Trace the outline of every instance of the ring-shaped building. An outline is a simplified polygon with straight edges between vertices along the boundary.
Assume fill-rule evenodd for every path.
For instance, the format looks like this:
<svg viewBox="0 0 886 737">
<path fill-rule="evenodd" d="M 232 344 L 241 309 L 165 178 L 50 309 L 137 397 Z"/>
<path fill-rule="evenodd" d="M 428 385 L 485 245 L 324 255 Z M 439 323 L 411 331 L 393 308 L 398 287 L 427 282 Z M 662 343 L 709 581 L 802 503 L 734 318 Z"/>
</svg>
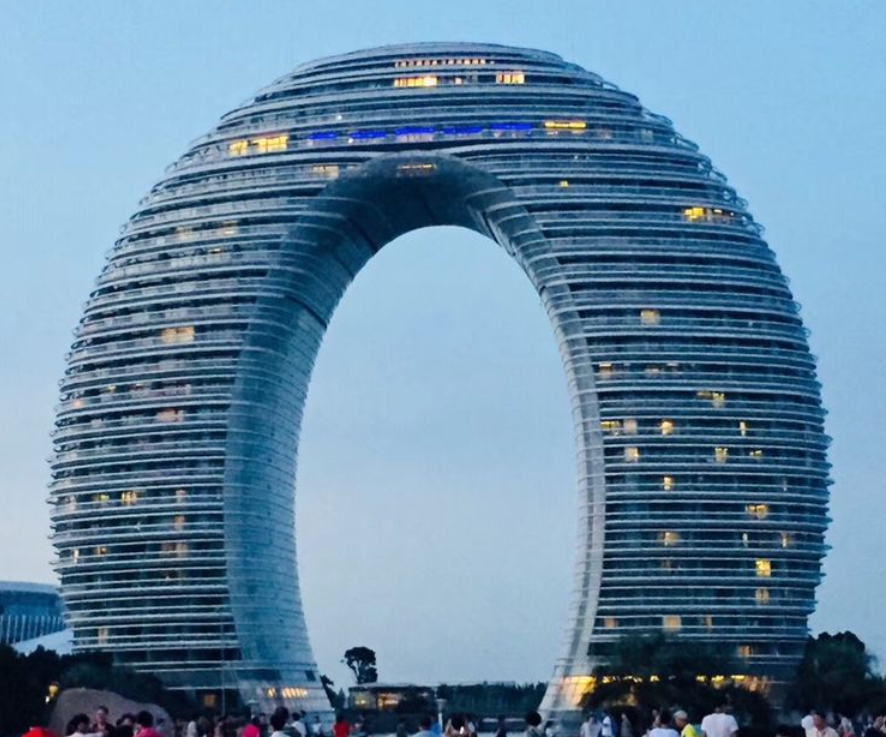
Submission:
<svg viewBox="0 0 886 737">
<path fill-rule="evenodd" d="M 237 688 L 245 701 L 266 709 L 281 702 L 311 713 L 329 710 L 306 633 L 297 579 L 294 492 L 298 435 L 311 369 L 337 302 L 368 259 L 398 235 L 430 224 L 460 225 L 486 235 L 515 259 L 539 293 L 558 342 L 570 393 L 577 454 L 577 552 L 573 601 L 563 648 L 544 704 L 549 711 L 573 708 L 610 644 L 626 634 L 655 632 L 722 645 L 742 663 L 740 676 L 762 683 L 787 678 L 801 655 L 825 546 L 828 470 L 820 391 L 796 301 L 748 207 L 699 149 L 628 93 L 551 53 L 488 44 L 432 43 L 372 49 L 304 64 L 228 114 L 166 171 L 123 228 L 84 310 L 67 362 L 54 434 L 51 492 L 57 565 L 77 648 L 110 650 L 120 663 L 159 675 L 172 687 L 208 692 Z"/>
</svg>

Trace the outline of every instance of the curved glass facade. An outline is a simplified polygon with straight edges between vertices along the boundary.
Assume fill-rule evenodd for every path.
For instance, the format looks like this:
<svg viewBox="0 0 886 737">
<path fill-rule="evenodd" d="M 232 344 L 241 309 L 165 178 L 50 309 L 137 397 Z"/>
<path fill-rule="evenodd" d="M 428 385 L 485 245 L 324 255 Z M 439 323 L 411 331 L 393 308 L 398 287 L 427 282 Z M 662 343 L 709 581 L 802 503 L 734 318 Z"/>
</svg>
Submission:
<svg viewBox="0 0 886 737">
<path fill-rule="evenodd" d="M 781 679 L 800 658 L 824 551 L 828 474 L 819 387 L 796 302 L 746 204 L 696 146 L 675 132 L 670 121 L 643 108 L 635 97 L 550 53 L 484 44 L 421 44 L 368 50 L 302 65 L 227 115 L 170 168 L 124 226 L 84 310 L 62 384 L 51 489 L 58 567 L 77 647 L 112 650 L 118 659 L 183 688 L 238 687 L 247 701 L 287 704 L 311 711 L 327 708 L 306 634 L 297 582 L 293 494 L 299 426 L 313 361 L 337 302 L 356 273 L 386 242 L 409 230 L 432 224 L 458 224 L 488 235 L 517 260 L 541 296 L 559 343 L 571 397 L 578 456 L 578 538 L 574 596 L 565 645 L 546 699 L 546 709 L 569 708 L 608 643 L 624 634 L 659 630 L 732 648 L 749 676 Z"/>
</svg>

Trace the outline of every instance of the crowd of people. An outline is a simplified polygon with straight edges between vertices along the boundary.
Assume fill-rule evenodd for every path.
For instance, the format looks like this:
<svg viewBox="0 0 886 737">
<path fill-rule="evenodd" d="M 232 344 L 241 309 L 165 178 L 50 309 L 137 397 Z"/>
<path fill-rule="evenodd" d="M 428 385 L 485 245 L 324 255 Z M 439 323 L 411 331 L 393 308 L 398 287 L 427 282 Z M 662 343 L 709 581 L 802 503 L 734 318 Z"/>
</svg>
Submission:
<svg viewBox="0 0 886 737">
<path fill-rule="evenodd" d="M 373 732 L 366 718 L 358 717 L 352 724 L 340 713 L 331 728 L 324 725 L 319 715 L 312 716 L 280 707 L 269 716 L 263 714 L 249 718 L 220 717 L 215 719 L 205 716 L 169 724 L 163 719 L 155 719 L 151 712 L 125 713 L 113 721 L 107 707 L 99 706 L 92 717 L 84 713 L 75 715 L 67 724 L 65 737 L 369 737 Z M 654 711 L 648 729 L 638 729 L 625 713 L 615 714 L 599 711 L 590 714 L 578 730 L 565 729 L 555 721 L 544 721 L 538 712 L 530 712 L 525 718 L 525 737 L 738 737 L 739 724 L 725 703 L 695 723 L 684 709 Z M 802 719 L 799 725 L 780 725 L 774 737 L 886 737 L 886 715 L 856 720 L 837 714 L 831 719 L 822 711 L 813 711 Z M 480 725 L 471 715 L 452 715 L 444 724 L 428 714 L 420 720 L 417 731 L 402 721 L 398 724 L 395 737 L 479 737 Z M 494 729 L 494 737 L 507 737 L 513 724 L 500 716 Z M 39 734 L 29 734 L 24 737 L 51 737 L 45 729 Z"/>
</svg>

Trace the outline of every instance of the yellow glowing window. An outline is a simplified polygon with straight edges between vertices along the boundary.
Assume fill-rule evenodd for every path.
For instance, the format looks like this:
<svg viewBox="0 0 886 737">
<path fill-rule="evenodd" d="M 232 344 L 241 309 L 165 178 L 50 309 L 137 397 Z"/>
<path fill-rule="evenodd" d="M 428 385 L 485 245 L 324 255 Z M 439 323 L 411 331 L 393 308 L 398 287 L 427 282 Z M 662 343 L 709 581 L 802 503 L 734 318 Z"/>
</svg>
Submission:
<svg viewBox="0 0 886 737">
<path fill-rule="evenodd" d="M 398 88 L 431 87 L 438 86 L 438 77 L 433 75 L 426 75 L 423 76 L 398 78 L 394 80 L 394 86 Z"/>
<path fill-rule="evenodd" d="M 706 210 L 702 207 L 691 207 L 683 210 L 683 215 L 686 220 L 693 222 L 704 219 L 706 215 Z"/>
<path fill-rule="evenodd" d="M 95 556 L 100 557 L 105 557 L 108 553 L 108 546 L 97 546 L 94 550 Z"/>
<path fill-rule="evenodd" d="M 662 481 L 662 486 L 664 491 L 672 491 L 675 486 L 675 481 L 674 477 L 669 475 L 664 475 Z"/>
<path fill-rule="evenodd" d="M 135 504 L 138 499 L 138 492 L 133 490 L 129 490 L 121 492 L 121 500 L 122 504 L 129 506 Z"/>
<path fill-rule="evenodd" d="M 770 590 L 764 587 L 756 588 L 755 595 L 756 604 L 761 606 L 769 604 L 771 597 Z"/>
<path fill-rule="evenodd" d="M 600 424 L 601 426 L 601 430 L 604 432 L 615 435 L 620 434 L 619 432 L 622 426 L 621 421 L 617 420 L 602 420 Z"/>
<path fill-rule="evenodd" d="M 587 129 L 587 124 L 585 121 L 577 120 L 549 120 L 544 123 L 545 130 L 564 130 L 579 131 Z"/>
<path fill-rule="evenodd" d="M 744 659 L 750 658 L 752 656 L 753 652 L 752 646 L 748 645 L 739 645 L 737 649 L 738 656 Z"/>
<path fill-rule="evenodd" d="M 749 457 L 755 460 L 761 460 L 764 454 L 762 449 L 754 449 L 748 452 Z"/>
<path fill-rule="evenodd" d="M 514 71 L 508 72 L 499 72 L 496 76 L 496 82 L 499 84 L 525 84 L 525 76 L 524 72 Z"/>
<path fill-rule="evenodd" d="M 184 489 L 177 489 L 175 493 L 176 501 L 178 503 L 184 503 L 187 498 L 187 491 Z"/>
<path fill-rule="evenodd" d="M 725 447 L 714 447 L 714 456 L 715 462 L 720 463 L 727 463 L 729 454 L 729 449 Z"/>
<path fill-rule="evenodd" d="M 614 373 L 614 368 L 612 362 L 605 362 L 599 364 L 599 374 L 601 378 L 606 378 L 610 376 Z"/>
<path fill-rule="evenodd" d="M 640 311 L 640 320 L 642 325 L 658 325 L 660 322 L 660 314 L 658 310 L 652 309 L 644 309 Z"/>
<path fill-rule="evenodd" d="M 781 546 L 784 548 L 790 548 L 793 544 L 793 534 L 786 532 L 782 532 L 780 535 Z"/>
<path fill-rule="evenodd" d="M 107 503 L 110 499 L 110 495 L 107 493 L 97 493 L 99 494 L 94 494 L 92 498 L 93 502 L 100 503 L 100 504 Z"/>
<path fill-rule="evenodd" d="M 625 418 L 623 425 L 625 433 L 631 435 L 636 435 L 638 432 L 638 421 L 634 418 Z"/>
<path fill-rule="evenodd" d="M 668 435 L 672 434 L 675 428 L 673 421 L 667 419 L 663 419 L 660 423 L 660 429 L 662 435 Z"/>
<path fill-rule="evenodd" d="M 222 224 L 221 231 L 221 235 L 228 237 L 233 236 L 238 234 L 238 225 L 236 221 L 227 221 Z"/>
<path fill-rule="evenodd" d="M 749 504 L 745 506 L 747 514 L 753 518 L 762 520 L 769 516 L 769 508 L 767 504 Z"/>
<path fill-rule="evenodd" d="M 184 421 L 184 410 L 166 409 L 158 412 L 156 416 L 157 421 L 165 423 L 176 423 Z"/>
<path fill-rule="evenodd" d="M 237 140 L 228 144 L 228 152 L 230 156 L 243 156 L 248 154 L 249 150 L 249 144 L 248 140 Z"/>
<path fill-rule="evenodd" d="M 755 562 L 755 569 L 757 577 L 771 577 L 772 569 L 771 561 L 767 559 L 757 559 Z"/>
<path fill-rule="evenodd" d="M 720 392 L 707 390 L 699 390 L 697 393 L 697 398 L 711 401 L 713 406 L 719 408 L 724 406 L 726 401 L 726 396 L 724 392 Z"/>
<path fill-rule="evenodd" d="M 185 515 L 175 515 L 173 519 L 173 523 L 174 529 L 179 530 L 183 529 L 185 525 Z"/>
<path fill-rule="evenodd" d="M 564 179 L 559 181 L 559 187 L 562 188 L 568 188 L 569 186 L 569 181 Z"/>
<path fill-rule="evenodd" d="M 626 462 L 638 462 L 640 458 L 640 453 L 639 448 L 633 446 L 629 446 L 624 448 L 624 458 Z"/>
<path fill-rule="evenodd" d="M 670 531 L 663 531 L 660 536 L 660 540 L 663 545 L 667 547 L 674 546 L 678 544 L 680 540 L 680 535 L 678 532 Z"/>
<path fill-rule="evenodd" d="M 161 331 L 161 337 L 164 343 L 170 344 L 175 343 L 188 343 L 193 342 L 195 335 L 195 329 L 192 325 L 173 328 L 167 328 Z"/>
<path fill-rule="evenodd" d="M 682 627 L 682 620 L 680 615 L 664 615 L 662 619 L 663 621 L 663 629 L 666 631 L 679 631 Z"/>
<path fill-rule="evenodd" d="M 739 422 L 739 430 L 742 437 L 746 436 L 748 432 L 748 423 L 743 420 Z"/>
<path fill-rule="evenodd" d="M 339 176 L 339 165 L 316 165 L 311 167 L 311 173 L 317 176 L 333 179 Z"/>
<path fill-rule="evenodd" d="M 617 628 L 618 624 L 616 617 L 606 617 L 604 621 L 604 625 L 606 629 L 613 629 Z"/>
<path fill-rule="evenodd" d="M 287 133 L 274 136 L 260 137 L 252 140 L 252 143 L 255 147 L 256 152 L 260 154 L 278 152 L 287 150 L 289 137 Z"/>
</svg>

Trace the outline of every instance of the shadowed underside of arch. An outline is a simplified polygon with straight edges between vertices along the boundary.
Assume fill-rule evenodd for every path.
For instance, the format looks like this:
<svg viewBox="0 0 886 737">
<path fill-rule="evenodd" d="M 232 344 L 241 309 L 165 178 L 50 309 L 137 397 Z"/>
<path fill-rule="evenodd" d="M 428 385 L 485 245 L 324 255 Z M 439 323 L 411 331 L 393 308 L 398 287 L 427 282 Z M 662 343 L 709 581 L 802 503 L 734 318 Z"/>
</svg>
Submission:
<svg viewBox="0 0 886 737">
<path fill-rule="evenodd" d="M 827 469 L 819 392 L 805 335 L 785 280 L 743 203 L 698 150 L 624 92 L 549 53 L 482 44 L 424 44 L 371 50 L 306 64 L 262 91 L 194 145 L 142 202 L 112 252 L 79 326 L 62 385 L 51 490 L 58 565 L 77 647 L 109 649 L 119 660 L 187 689 L 238 688 L 246 702 L 328 711 L 307 637 L 297 583 L 293 493 L 299 428 L 312 365 L 335 306 L 358 271 L 381 247 L 403 233 L 429 225 L 460 225 L 490 236 L 519 263 L 541 296 L 559 344 L 572 402 L 578 462 L 578 540 L 574 596 L 564 647 L 543 706 L 549 710 L 573 709 L 610 643 L 625 634 L 666 630 L 680 637 L 723 643 L 742 659 L 746 678 L 782 679 L 797 662 L 814 602 L 826 523 Z"/>
</svg>

